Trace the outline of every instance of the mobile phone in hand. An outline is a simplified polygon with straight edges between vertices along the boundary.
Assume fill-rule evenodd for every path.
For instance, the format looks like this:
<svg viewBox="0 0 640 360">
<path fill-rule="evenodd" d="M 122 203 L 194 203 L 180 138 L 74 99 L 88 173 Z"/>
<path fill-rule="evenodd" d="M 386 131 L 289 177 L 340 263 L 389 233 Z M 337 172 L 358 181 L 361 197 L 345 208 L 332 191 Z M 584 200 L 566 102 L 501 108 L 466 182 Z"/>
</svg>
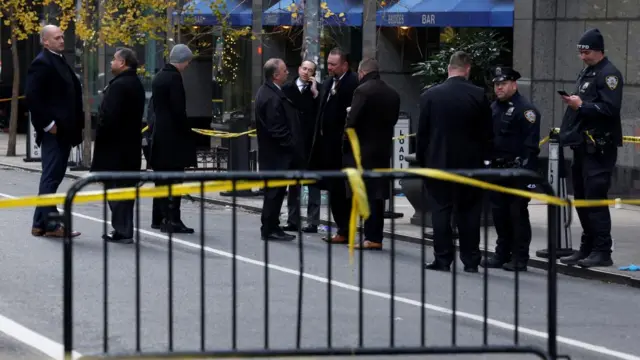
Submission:
<svg viewBox="0 0 640 360">
<path fill-rule="evenodd" d="M 557 90 L 557 93 L 563 96 L 570 96 L 570 94 L 569 94 L 564 90 Z"/>
</svg>

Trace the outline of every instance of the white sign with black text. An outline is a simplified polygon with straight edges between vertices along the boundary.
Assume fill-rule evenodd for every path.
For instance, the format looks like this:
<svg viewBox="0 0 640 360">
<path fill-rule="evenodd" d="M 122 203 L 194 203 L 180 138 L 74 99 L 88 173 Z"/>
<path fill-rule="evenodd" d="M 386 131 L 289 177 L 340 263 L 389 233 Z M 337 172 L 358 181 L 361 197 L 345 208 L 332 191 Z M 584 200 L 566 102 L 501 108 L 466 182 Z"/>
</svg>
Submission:
<svg viewBox="0 0 640 360">
<path fill-rule="evenodd" d="M 27 152 L 27 156 L 26 161 L 40 161 L 41 154 L 40 149 L 36 143 L 36 132 L 31 121 L 31 115 L 29 112 L 28 127 Z"/>
<path fill-rule="evenodd" d="M 409 165 L 405 158 L 409 151 L 409 138 L 404 136 L 409 135 L 409 118 L 399 118 L 394 129 L 394 145 L 392 161 L 392 168 L 405 169 L 409 168 Z M 400 179 L 394 181 L 394 189 L 400 189 Z"/>
</svg>

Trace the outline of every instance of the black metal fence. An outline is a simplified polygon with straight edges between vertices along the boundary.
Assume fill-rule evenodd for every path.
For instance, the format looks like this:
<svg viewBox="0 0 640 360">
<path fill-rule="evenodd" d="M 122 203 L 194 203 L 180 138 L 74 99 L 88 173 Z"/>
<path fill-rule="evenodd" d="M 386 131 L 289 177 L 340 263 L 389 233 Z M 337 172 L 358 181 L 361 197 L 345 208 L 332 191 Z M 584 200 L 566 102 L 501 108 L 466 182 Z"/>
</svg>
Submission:
<svg viewBox="0 0 640 360">
<path fill-rule="evenodd" d="M 364 251 L 355 254 L 356 269 L 336 270 L 337 263 L 347 261 L 332 250 L 333 245 L 303 240 L 302 231 L 298 230 L 298 239 L 276 248 L 271 240 L 260 243 L 258 229 L 254 230 L 255 240 L 248 245 L 237 240 L 250 227 L 248 215 L 239 212 L 235 196 L 231 198 L 231 212 L 207 215 L 208 205 L 201 201 L 196 211 L 199 224 L 187 242 L 170 233 L 160 236 L 154 247 L 146 246 L 141 238 L 154 234 L 141 228 L 141 215 L 151 214 L 139 198 L 141 188 L 136 188 L 134 245 L 129 245 L 127 256 L 117 254 L 123 248 L 111 248 L 105 240 L 101 247 L 103 267 L 102 282 L 86 284 L 73 270 L 82 255 L 73 254 L 91 241 L 69 236 L 74 228 L 74 198 L 88 186 L 102 183 L 123 184 L 165 181 L 199 183 L 200 195 L 204 199 L 205 181 L 232 181 L 231 192 L 241 186 L 242 181 L 347 179 L 343 172 L 324 172 L 160 173 L 149 172 L 140 174 L 96 173 L 75 182 L 69 189 L 64 206 L 65 237 L 64 244 L 64 284 L 63 329 L 64 351 L 68 357 L 75 349 L 84 353 L 74 340 L 78 334 L 90 344 L 95 355 L 83 354 L 86 359 L 143 357 L 166 358 L 192 358 L 246 356 L 260 357 L 346 355 L 477 354 L 485 353 L 530 354 L 543 359 L 557 359 L 557 291 L 555 246 L 559 230 L 559 207 L 548 205 L 548 231 L 549 263 L 546 275 L 546 313 L 539 314 L 537 319 L 545 319 L 548 337 L 537 346 L 523 345 L 519 337 L 519 276 L 516 270 L 513 284 L 514 310 L 510 317 L 515 325 L 512 342 L 493 345 L 489 340 L 491 323 L 488 315 L 491 296 L 488 269 L 476 281 L 482 285 L 481 299 L 471 299 L 482 304 L 481 334 L 476 345 L 461 345 L 457 329 L 466 325 L 457 303 L 463 299 L 457 286 L 459 279 L 455 256 L 452 269 L 450 298 L 446 301 L 451 309 L 432 321 L 450 328 L 449 345 L 431 345 L 428 341 L 427 295 L 444 292 L 444 287 L 427 289 L 424 266 L 427 256 L 426 245 L 422 245 L 410 269 L 405 260 L 399 266 L 395 219 L 391 219 L 391 233 L 384 243 L 388 246 L 375 263 L 366 266 L 379 266 L 388 261 L 388 278 L 366 279 Z M 540 184 L 545 193 L 553 195 L 551 188 L 538 174 L 521 169 L 460 171 L 455 173 L 490 182 L 515 181 Z M 413 300 L 397 292 L 407 292 L 397 283 L 399 276 L 416 276 L 418 293 Z M 397 333 L 399 315 L 420 339 L 413 344 L 403 344 Z M 414 174 L 365 172 L 363 179 L 420 178 Z M 74 306 L 92 295 L 102 304 L 80 313 Z M 244 264 L 260 265 L 263 269 L 251 280 L 239 282 L 248 270 L 239 267 Z M 147 252 L 159 254 L 167 266 L 150 264 L 155 268 L 144 270 Z M 280 251 L 288 253 L 284 256 L 290 265 L 286 269 L 269 261 Z M 114 301 L 118 283 L 132 278 L 135 283 Z M 296 276 L 298 281 L 277 280 L 273 275 L 278 272 Z M 193 307 L 192 319 L 181 319 L 179 309 Z M 102 204 L 103 232 L 107 232 L 107 200 Z M 416 314 L 409 315 L 398 300 L 415 305 Z M 180 290 L 176 278 L 193 282 L 192 288 Z M 158 313 L 149 314 L 146 305 L 163 302 Z M 490 248 L 486 219 L 483 229 L 484 250 Z M 309 258 L 309 252 L 321 253 L 323 264 Z M 162 284 L 150 274 L 166 273 L 166 283 Z M 344 290 L 357 294 L 357 300 L 345 300 Z M 374 346 L 365 346 L 365 335 L 377 339 Z M 224 275 L 226 269 L 221 258 L 230 258 L 229 276 Z M 192 344 L 181 348 L 175 339 L 179 337 Z M 123 278 L 114 279 L 110 272 L 124 271 Z M 213 246 L 226 244 L 227 250 L 209 250 Z M 350 326 L 351 331 L 335 330 L 341 324 Z M 159 317 L 166 319 L 166 331 L 161 329 Z M 182 251 L 176 245 L 177 240 L 190 248 Z M 311 286 L 306 280 L 323 285 L 321 289 Z M 220 224 L 228 224 L 230 230 L 226 236 L 225 231 Z M 217 222 L 212 216 L 229 216 Z M 329 225 L 326 236 L 331 237 L 333 228 Z M 240 346 L 241 341 L 252 343 L 249 347 Z M 143 290 L 150 283 L 158 288 Z M 315 342 L 314 346 L 305 346 L 303 342 Z M 223 288 L 228 290 L 225 296 L 219 293 Z M 207 239 L 214 232 L 217 240 Z M 145 329 L 145 320 L 153 324 Z M 283 315 L 285 311 L 290 311 L 290 318 Z M 364 334 L 376 330 L 374 336 Z M 363 241 L 361 230 L 357 238 Z"/>
</svg>

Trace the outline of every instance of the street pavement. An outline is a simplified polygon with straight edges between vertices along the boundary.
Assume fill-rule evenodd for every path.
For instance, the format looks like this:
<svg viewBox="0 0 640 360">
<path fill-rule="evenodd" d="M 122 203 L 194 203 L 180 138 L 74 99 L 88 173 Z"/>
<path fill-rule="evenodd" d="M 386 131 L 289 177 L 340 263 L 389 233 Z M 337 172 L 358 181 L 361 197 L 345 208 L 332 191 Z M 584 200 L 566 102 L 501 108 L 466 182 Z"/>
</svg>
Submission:
<svg viewBox="0 0 640 360">
<path fill-rule="evenodd" d="M 421 246 L 404 242 L 395 242 L 394 257 L 388 240 L 383 252 L 356 253 L 352 264 L 345 246 L 328 247 L 317 235 L 304 235 L 302 241 L 265 243 L 259 239 L 259 216 L 239 209 L 234 213 L 230 207 L 205 205 L 205 225 L 203 233 L 200 221 L 200 203 L 183 201 L 183 220 L 196 229 L 196 234 L 175 236 L 170 244 L 166 235 L 150 228 L 151 200 L 140 201 L 140 331 L 142 351 L 167 351 L 169 344 L 169 288 L 173 297 L 173 350 L 199 350 L 201 337 L 201 313 L 204 313 L 205 349 L 225 350 L 233 347 L 233 244 L 236 250 L 236 344 L 238 349 L 263 348 L 288 349 L 296 347 L 299 271 L 303 264 L 301 347 L 328 347 L 328 291 L 331 291 L 331 347 L 353 347 L 359 345 L 359 268 L 363 266 L 362 319 L 363 345 L 367 347 L 389 347 L 394 326 L 394 346 L 419 346 L 421 330 Z M 106 338 L 109 352 L 132 351 L 136 350 L 136 245 L 107 244 L 108 333 L 104 334 L 104 243 L 100 237 L 104 229 L 102 203 L 74 205 L 73 229 L 83 232 L 74 242 L 74 347 L 81 354 L 101 352 Z M 62 344 L 62 245 L 60 240 L 31 237 L 30 230 L 33 208 L 0 209 L 1 242 L 0 263 L 0 316 L 8 318 L 55 343 Z M 558 281 L 559 350 L 575 359 L 640 359 L 640 348 L 635 331 L 640 316 L 634 297 L 638 289 L 568 277 L 560 275 Z M 530 270 L 519 277 L 519 344 L 545 348 L 547 305 L 546 271 Z M 465 274 L 459 267 L 456 279 L 456 345 L 461 346 L 481 345 L 483 340 L 483 274 Z M 452 274 L 424 271 L 426 279 L 425 320 L 426 344 L 430 346 L 449 346 L 452 342 Z M 488 277 L 488 340 L 490 345 L 508 345 L 514 343 L 514 274 L 492 269 Z M 0 320 L 0 330 L 6 334 L 0 338 L 1 358 L 33 359 L 33 350 L 27 344 L 51 352 L 53 344 L 42 348 L 34 336 Z M 4 185 L 0 196 L 25 196 L 36 192 L 39 174 L 5 168 L 0 170 Z M 266 304 L 268 304 L 268 339 L 264 336 Z M 72 181 L 64 180 L 59 192 L 65 191 Z M 427 261 L 432 259 L 431 248 L 424 247 Z M 529 359 L 533 356 L 509 356 L 510 359 Z M 332 266 L 330 275 L 327 264 L 330 250 Z M 173 272 L 171 286 L 169 280 L 170 259 Z M 391 315 L 391 292 L 396 298 Z M 204 287 L 204 311 L 200 306 Z M 204 281 L 199 277 L 204 263 Z M 392 289 L 390 273 L 395 275 Z M 453 357 L 466 360 L 470 356 Z"/>
</svg>

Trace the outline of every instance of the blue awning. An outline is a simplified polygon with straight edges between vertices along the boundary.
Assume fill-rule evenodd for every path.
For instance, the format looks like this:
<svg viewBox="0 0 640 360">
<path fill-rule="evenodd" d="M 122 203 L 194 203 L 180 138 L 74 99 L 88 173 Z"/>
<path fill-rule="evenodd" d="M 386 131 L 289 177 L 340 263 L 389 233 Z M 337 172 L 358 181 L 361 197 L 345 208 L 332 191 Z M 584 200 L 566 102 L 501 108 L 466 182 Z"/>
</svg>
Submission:
<svg viewBox="0 0 640 360">
<path fill-rule="evenodd" d="M 383 10 L 377 11 L 377 26 L 441 27 L 513 27 L 514 0 L 400 0 L 399 2 Z"/>
<path fill-rule="evenodd" d="M 218 18 L 214 13 L 212 9 L 212 0 L 191 0 L 184 5 L 181 24 L 185 19 L 189 19 L 190 23 L 193 21 L 193 25 L 210 26 L 219 24 Z M 227 17 L 226 21 L 229 25 L 241 27 L 252 25 L 252 2 L 247 0 L 225 0 L 224 5 L 218 7 L 218 10 Z M 175 11 L 174 16 L 178 17 Z M 217 7 L 219 5 L 213 5 Z"/>
<path fill-rule="evenodd" d="M 362 1 L 352 0 L 320 0 L 328 5 L 325 7 L 333 14 L 328 17 L 325 16 L 327 10 L 322 10 L 321 16 L 325 25 L 336 26 L 362 26 Z M 265 11 L 263 19 L 263 25 L 268 26 L 302 26 L 304 21 L 303 17 L 304 7 L 302 0 L 281 0 Z"/>
</svg>

